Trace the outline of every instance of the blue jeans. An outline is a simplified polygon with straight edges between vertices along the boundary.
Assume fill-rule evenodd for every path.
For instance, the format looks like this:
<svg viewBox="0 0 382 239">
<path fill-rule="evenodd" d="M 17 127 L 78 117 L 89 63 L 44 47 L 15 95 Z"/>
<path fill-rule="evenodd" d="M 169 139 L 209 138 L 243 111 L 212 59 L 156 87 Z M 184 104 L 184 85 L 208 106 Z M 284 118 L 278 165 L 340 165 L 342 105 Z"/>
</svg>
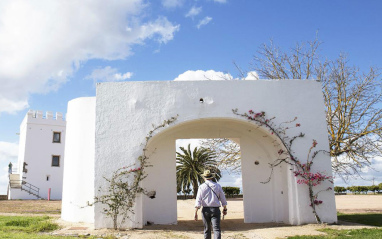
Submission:
<svg viewBox="0 0 382 239">
<path fill-rule="evenodd" d="M 211 222 L 213 228 L 214 234 L 214 238 L 217 239 L 221 239 L 220 221 L 221 213 L 219 207 L 203 207 L 202 211 L 202 215 L 204 226 L 204 238 L 207 239 L 211 239 Z"/>
</svg>

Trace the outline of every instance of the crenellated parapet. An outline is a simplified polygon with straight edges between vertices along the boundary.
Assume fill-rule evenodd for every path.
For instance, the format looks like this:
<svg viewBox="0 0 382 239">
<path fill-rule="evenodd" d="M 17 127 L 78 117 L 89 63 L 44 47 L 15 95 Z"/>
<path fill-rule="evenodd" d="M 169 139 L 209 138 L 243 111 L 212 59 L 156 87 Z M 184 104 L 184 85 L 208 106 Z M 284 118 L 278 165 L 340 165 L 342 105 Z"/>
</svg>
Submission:
<svg viewBox="0 0 382 239">
<path fill-rule="evenodd" d="M 61 112 L 56 112 L 55 117 L 52 111 L 46 111 L 44 116 L 43 111 L 37 110 L 29 110 L 27 114 L 28 119 L 29 118 L 44 119 L 56 120 L 58 121 L 62 121 L 64 120 L 63 115 Z"/>
</svg>

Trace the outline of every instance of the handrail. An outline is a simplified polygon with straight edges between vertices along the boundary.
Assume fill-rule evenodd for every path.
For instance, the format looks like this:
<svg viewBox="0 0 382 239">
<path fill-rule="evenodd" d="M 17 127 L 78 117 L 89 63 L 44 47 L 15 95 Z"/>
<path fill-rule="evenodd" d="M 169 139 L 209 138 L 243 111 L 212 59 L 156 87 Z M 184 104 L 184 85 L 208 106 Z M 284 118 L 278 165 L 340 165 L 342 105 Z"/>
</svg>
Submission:
<svg viewBox="0 0 382 239">
<path fill-rule="evenodd" d="M 9 183 L 12 188 L 12 183 L 14 183 L 13 186 L 16 184 L 16 185 L 20 185 L 21 190 L 24 190 L 31 194 L 32 194 L 40 198 L 39 193 L 39 188 L 23 180 L 10 180 Z"/>
</svg>

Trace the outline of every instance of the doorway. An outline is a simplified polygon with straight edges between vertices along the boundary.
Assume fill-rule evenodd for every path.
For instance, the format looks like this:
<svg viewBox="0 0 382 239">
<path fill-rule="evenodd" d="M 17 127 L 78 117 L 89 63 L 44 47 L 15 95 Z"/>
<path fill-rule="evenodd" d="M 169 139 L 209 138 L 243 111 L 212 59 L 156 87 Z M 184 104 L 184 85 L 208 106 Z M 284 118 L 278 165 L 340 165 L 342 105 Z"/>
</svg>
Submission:
<svg viewBox="0 0 382 239">
<path fill-rule="evenodd" d="M 271 170 L 268 164 L 278 157 L 274 143 L 274 139 L 268 132 L 245 121 L 235 119 L 216 118 L 208 119 L 194 120 L 170 127 L 153 137 L 148 146 L 149 164 L 153 166 L 146 170 L 148 174 L 147 178 L 142 182 L 142 186 L 149 191 L 156 190 L 156 199 L 151 199 L 142 197 L 143 224 L 149 222 L 156 224 L 177 224 L 177 218 L 176 159 L 175 155 L 176 147 L 176 140 L 181 139 L 220 138 L 233 138 L 240 139 L 242 178 L 242 184 L 244 212 L 244 223 L 289 222 L 289 201 L 288 184 L 290 171 L 286 165 L 280 165 L 274 169 L 272 176 L 272 180 L 266 183 L 271 175 Z"/>
</svg>

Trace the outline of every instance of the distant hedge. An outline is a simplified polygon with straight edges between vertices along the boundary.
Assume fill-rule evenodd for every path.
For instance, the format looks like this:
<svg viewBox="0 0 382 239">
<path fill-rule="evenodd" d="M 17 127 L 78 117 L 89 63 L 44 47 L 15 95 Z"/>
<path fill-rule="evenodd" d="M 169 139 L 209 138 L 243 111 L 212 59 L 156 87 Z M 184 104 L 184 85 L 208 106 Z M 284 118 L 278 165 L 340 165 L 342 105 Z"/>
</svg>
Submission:
<svg viewBox="0 0 382 239">
<path fill-rule="evenodd" d="M 235 195 L 239 195 L 240 193 L 240 188 L 238 187 L 222 187 L 223 190 L 225 194 L 226 195 L 231 197 Z"/>
<path fill-rule="evenodd" d="M 382 192 L 382 183 L 378 184 L 380 185 L 364 186 L 350 186 L 345 188 L 345 187 L 336 186 L 334 187 L 334 191 L 338 194 L 345 193 L 348 191 L 352 192 L 354 194 L 366 194 L 369 192 L 377 193 Z"/>
</svg>

